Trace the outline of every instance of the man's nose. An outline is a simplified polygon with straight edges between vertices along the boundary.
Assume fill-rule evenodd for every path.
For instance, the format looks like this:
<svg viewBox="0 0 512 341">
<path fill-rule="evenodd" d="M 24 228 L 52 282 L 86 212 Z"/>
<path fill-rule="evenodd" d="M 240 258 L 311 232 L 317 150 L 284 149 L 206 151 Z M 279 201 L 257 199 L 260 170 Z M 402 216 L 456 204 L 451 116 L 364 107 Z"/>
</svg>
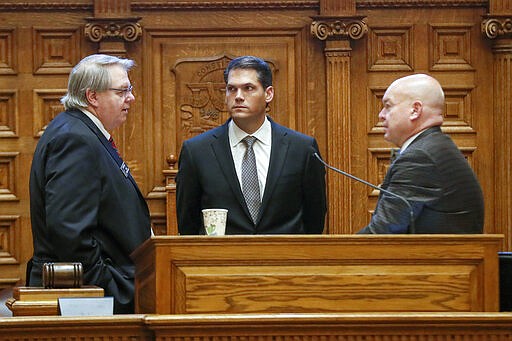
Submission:
<svg viewBox="0 0 512 341">
<path fill-rule="evenodd" d="M 379 119 L 383 121 L 385 118 L 385 116 L 384 109 L 383 109 L 379 112 L 378 117 Z"/>
<path fill-rule="evenodd" d="M 236 99 L 243 99 L 243 94 L 242 89 L 237 89 L 235 96 Z"/>
</svg>

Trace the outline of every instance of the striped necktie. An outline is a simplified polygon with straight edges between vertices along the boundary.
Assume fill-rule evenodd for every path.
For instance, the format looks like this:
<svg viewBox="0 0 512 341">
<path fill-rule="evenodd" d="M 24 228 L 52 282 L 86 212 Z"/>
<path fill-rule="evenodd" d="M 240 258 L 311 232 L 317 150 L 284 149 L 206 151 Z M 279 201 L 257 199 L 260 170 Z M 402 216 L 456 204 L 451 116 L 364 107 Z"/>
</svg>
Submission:
<svg viewBox="0 0 512 341">
<path fill-rule="evenodd" d="M 242 191 L 248 208 L 254 223 L 256 223 L 261 203 L 259 184 L 258 177 L 255 154 L 254 155 L 253 145 L 257 138 L 252 136 L 247 136 L 242 141 L 247 147 L 247 148 L 242 161 L 242 169 L 241 173 L 242 183 Z"/>
</svg>

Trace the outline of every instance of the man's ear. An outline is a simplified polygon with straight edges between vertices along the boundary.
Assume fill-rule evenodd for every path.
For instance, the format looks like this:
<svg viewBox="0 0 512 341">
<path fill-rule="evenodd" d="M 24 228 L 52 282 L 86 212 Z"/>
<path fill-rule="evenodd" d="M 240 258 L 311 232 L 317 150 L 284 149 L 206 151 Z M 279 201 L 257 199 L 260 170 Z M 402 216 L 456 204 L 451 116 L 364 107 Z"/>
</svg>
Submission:
<svg viewBox="0 0 512 341">
<path fill-rule="evenodd" d="M 413 103 L 413 107 L 411 110 L 410 119 L 413 120 L 419 119 L 422 113 L 422 103 L 421 101 L 417 101 Z"/>
<path fill-rule="evenodd" d="M 268 105 L 272 100 L 274 95 L 274 90 L 273 86 L 270 86 L 265 89 L 265 100 Z"/>
<path fill-rule="evenodd" d="M 96 107 L 98 104 L 97 92 L 88 88 L 87 90 L 86 88 L 86 98 L 89 103 L 94 107 Z"/>
</svg>

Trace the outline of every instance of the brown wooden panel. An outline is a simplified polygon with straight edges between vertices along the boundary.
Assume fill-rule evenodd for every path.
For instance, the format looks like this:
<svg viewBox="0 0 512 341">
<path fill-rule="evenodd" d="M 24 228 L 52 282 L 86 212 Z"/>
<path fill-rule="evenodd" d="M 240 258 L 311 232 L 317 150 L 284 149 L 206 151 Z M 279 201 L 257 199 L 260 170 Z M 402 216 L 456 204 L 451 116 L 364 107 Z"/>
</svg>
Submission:
<svg viewBox="0 0 512 341">
<path fill-rule="evenodd" d="M 155 237 L 148 241 L 132 255 L 136 263 L 136 282 L 137 312 L 165 314 L 224 313 L 276 313 L 387 311 L 499 311 L 498 278 L 498 258 L 497 254 L 502 238 L 495 235 L 428 235 L 406 236 L 293 236 L 234 236 L 212 237 L 203 236 Z"/>
<path fill-rule="evenodd" d="M 156 234 L 176 233 L 175 216 L 172 193 L 167 197 L 166 186 L 173 188 L 161 171 L 170 169 L 165 159 L 171 154 L 178 155 L 183 139 L 220 123 L 227 116 L 218 93 L 203 108 L 194 103 L 191 89 L 204 89 L 220 88 L 222 61 L 235 55 L 248 53 L 262 56 L 274 66 L 277 93 L 270 112 L 277 121 L 317 138 L 323 157 L 334 165 L 378 185 L 387 168 L 391 145 L 383 140 L 377 117 L 381 98 L 387 86 L 396 78 L 414 72 L 428 72 L 439 79 L 447 94 L 446 119 L 443 129 L 452 136 L 477 174 L 485 194 L 485 232 L 505 234 L 504 250 L 510 249 L 512 241 L 510 178 L 510 152 L 505 148 L 511 139 L 510 104 L 506 89 L 510 88 L 511 39 L 490 40 L 480 32 L 484 14 L 503 15 L 498 21 L 503 29 L 510 16 L 510 5 L 498 0 L 378 0 L 351 1 L 289 0 L 247 1 L 240 0 L 156 1 L 116 1 L 115 6 L 107 7 L 107 0 L 74 0 L 49 2 L 12 0 L 0 4 L 0 153 L 16 154 L 15 175 L 5 178 L 6 169 L 10 174 L 12 157 L 4 167 L 0 187 L 11 200 L 1 201 L 0 216 L 19 216 L 15 245 L 19 254 L 16 264 L 0 265 L 0 283 L 24 281 L 26 261 L 32 254 L 29 207 L 28 182 L 32 153 L 43 128 L 60 109 L 59 99 L 67 85 L 68 72 L 79 59 L 102 48 L 122 46 L 127 56 L 136 60 L 137 66 L 130 74 L 136 97 L 128 122 L 114 134 L 126 161 L 149 203 Z M 341 179 L 341 175 L 328 173 L 328 185 L 332 206 L 328 216 L 327 233 L 351 233 L 368 224 L 378 194 L 364 185 Z M 320 14 L 363 17 L 370 31 L 360 39 L 337 45 L 316 39 L 310 32 L 311 22 Z M 128 42 L 113 38 L 106 43 L 92 43 L 84 33 L 85 25 L 95 16 L 130 16 L 142 26 L 142 38 Z M 346 49 L 337 62 L 329 63 L 326 56 L 339 47 Z M 336 81 L 327 84 L 327 76 Z"/>
</svg>

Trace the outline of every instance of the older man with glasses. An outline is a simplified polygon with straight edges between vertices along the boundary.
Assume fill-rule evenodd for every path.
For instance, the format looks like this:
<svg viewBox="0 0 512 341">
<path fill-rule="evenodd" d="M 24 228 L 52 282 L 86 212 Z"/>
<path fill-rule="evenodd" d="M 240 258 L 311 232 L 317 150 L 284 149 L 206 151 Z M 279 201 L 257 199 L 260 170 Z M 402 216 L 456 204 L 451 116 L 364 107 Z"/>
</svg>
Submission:
<svg viewBox="0 0 512 341">
<path fill-rule="evenodd" d="M 65 110 L 52 120 L 41 137 L 34 154 L 30 176 L 30 205 L 34 253 L 27 270 L 29 286 L 42 286 L 42 265 L 49 262 L 79 262 L 83 264 L 84 284 L 102 286 L 106 296 L 114 296 L 114 313 L 134 313 L 134 266 L 129 255 L 151 235 L 149 212 L 144 197 L 130 173 L 129 167 L 124 163 L 111 138 L 111 132 L 126 121 L 130 107 L 135 99 L 128 72 L 134 65 L 133 61 L 112 56 L 97 54 L 86 57 L 75 66 L 70 74 L 67 93 L 61 100 Z"/>
</svg>

